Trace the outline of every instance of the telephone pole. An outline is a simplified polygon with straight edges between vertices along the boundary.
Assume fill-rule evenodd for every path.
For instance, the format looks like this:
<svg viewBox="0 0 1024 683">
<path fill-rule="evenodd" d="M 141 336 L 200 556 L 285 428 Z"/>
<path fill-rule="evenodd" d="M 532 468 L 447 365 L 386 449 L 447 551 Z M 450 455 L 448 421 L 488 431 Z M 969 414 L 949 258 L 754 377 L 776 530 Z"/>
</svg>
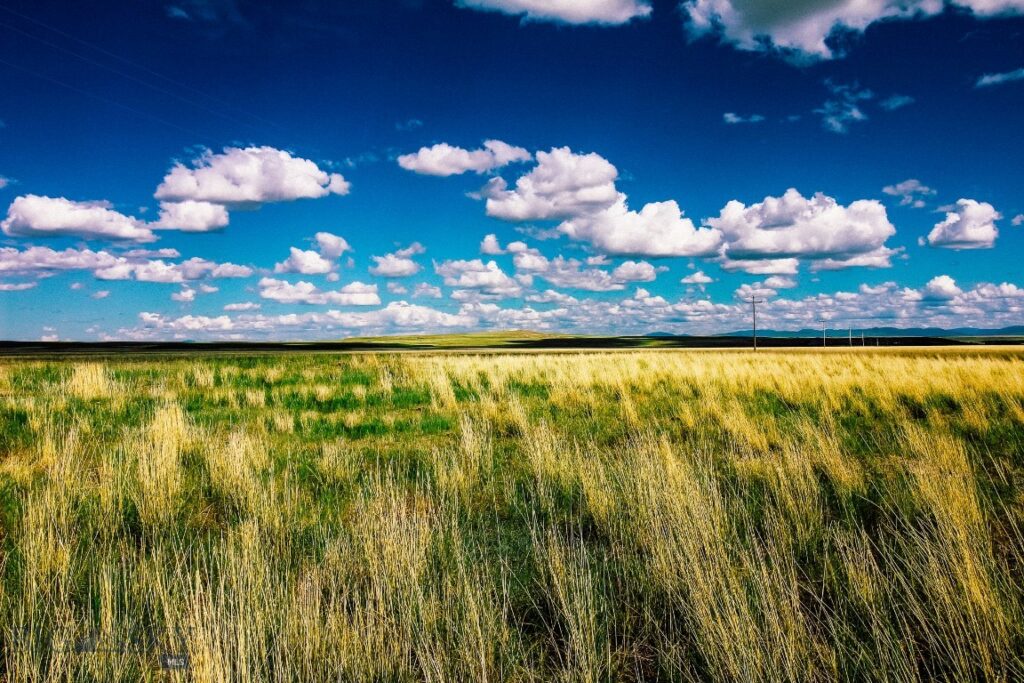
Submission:
<svg viewBox="0 0 1024 683">
<path fill-rule="evenodd" d="M 823 347 L 827 347 L 826 336 L 826 322 L 825 320 L 821 320 L 822 331 L 822 335 Z"/>
<path fill-rule="evenodd" d="M 756 306 L 761 303 L 765 303 L 765 300 L 754 297 L 748 300 L 752 307 L 753 329 L 753 347 L 754 351 L 757 351 L 757 329 Z"/>
</svg>

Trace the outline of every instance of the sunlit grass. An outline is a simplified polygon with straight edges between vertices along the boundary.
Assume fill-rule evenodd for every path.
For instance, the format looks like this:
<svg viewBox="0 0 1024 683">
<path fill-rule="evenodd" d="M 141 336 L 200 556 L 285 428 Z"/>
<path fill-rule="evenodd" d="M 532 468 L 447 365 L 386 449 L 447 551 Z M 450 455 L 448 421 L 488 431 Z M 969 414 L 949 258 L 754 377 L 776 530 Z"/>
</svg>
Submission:
<svg viewBox="0 0 1024 683">
<path fill-rule="evenodd" d="M 194 680 L 648 681 L 1021 680 L 1024 668 L 1024 353 L 1009 349 L 856 351 L 674 352 L 445 355 L 288 355 L 0 361 L 0 642 L 4 680 L 164 680 L 159 654 L 186 652 Z"/>
</svg>

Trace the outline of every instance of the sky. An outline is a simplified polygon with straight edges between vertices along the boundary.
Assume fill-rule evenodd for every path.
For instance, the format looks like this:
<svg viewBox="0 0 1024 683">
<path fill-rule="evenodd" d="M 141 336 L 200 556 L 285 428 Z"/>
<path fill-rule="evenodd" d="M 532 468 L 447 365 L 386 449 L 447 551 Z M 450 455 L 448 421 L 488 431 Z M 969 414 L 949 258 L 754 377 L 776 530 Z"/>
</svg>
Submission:
<svg viewBox="0 0 1024 683">
<path fill-rule="evenodd" d="M 347 0 L 129 0 L 98 3 L 0 0 L 0 338 L 14 340 L 333 339 L 364 335 L 521 329 L 600 334 L 707 334 L 749 329 L 754 298 L 760 327 L 780 330 L 939 326 L 996 328 L 1024 323 L 1024 0 Z"/>
</svg>

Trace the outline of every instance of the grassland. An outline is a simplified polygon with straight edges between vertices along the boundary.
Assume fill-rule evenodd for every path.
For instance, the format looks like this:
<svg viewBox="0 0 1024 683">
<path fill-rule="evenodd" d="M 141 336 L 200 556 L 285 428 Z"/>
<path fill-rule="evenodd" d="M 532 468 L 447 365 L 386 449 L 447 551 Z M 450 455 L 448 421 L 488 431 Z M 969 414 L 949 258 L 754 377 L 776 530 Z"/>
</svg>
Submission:
<svg viewBox="0 0 1024 683">
<path fill-rule="evenodd" d="M 0 361 L 0 666 L 5 680 L 194 680 L 575 681 L 630 680 L 817 681 L 1022 680 L 1024 670 L 1024 352 L 993 349 L 912 351 L 647 352 L 495 355 L 287 355 Z M 189 671 L 161 672 L 159 654 L 187 652 Z"/>
</svg>

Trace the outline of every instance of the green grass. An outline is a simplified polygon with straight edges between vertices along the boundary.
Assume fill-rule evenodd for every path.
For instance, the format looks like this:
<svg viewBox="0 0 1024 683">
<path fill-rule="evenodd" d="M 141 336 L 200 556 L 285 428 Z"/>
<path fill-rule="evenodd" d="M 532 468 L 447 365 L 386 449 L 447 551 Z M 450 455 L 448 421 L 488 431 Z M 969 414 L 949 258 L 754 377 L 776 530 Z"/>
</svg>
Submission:
<svg viewBox="0 0 1024 683">
<path fill-rule="evenodd" d="M 7 680 L 243 680 L 1012 681 L 1024 677 L 1024 351 L 973 348 L 887 351 L 688 352 L 384 355 L 190 355 L 110 360 L 0 360 L 0 678 Z M 172 675 L 160 669 L 160 652 L 187 653 L 191 671 Z"/>
</svg>

